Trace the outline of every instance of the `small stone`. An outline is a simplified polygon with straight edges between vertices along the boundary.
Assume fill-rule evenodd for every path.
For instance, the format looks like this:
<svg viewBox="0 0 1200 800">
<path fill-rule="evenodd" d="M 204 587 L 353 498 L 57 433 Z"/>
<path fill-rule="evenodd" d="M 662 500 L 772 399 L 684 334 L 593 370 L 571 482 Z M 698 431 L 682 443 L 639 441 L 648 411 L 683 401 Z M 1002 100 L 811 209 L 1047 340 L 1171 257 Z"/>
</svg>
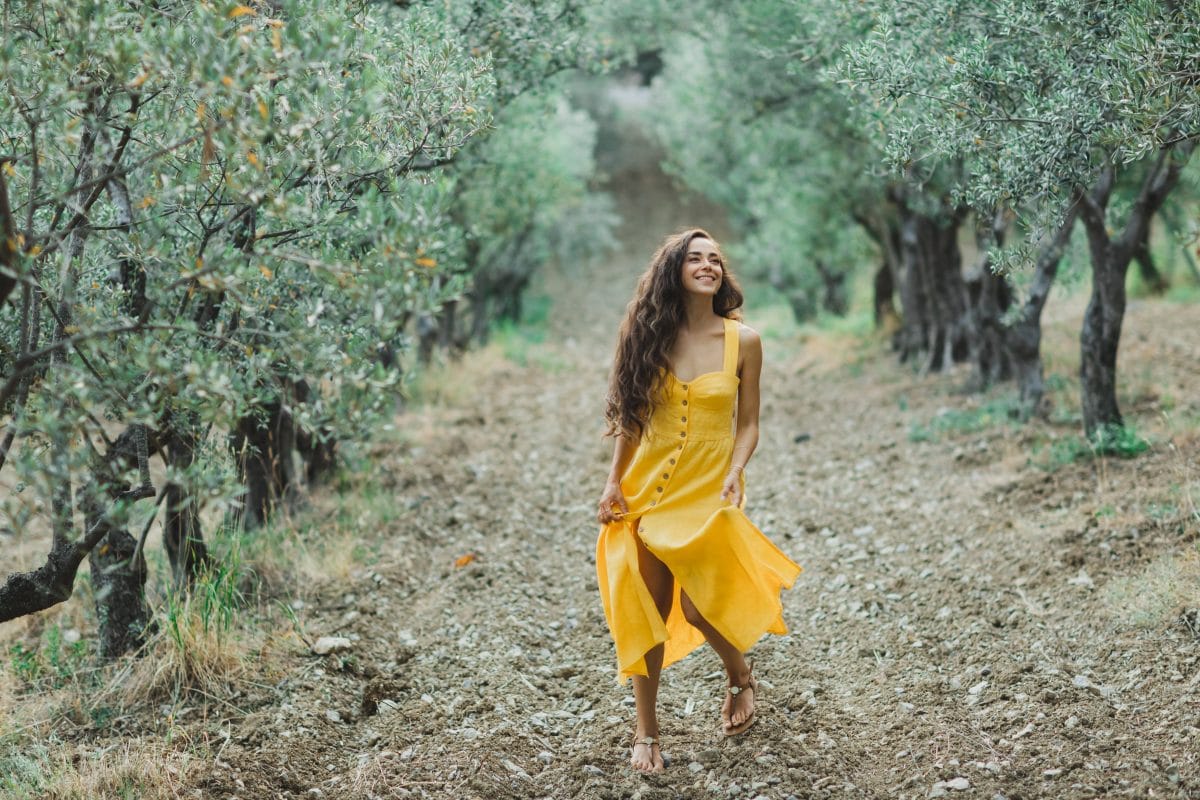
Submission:
<svg viewBox="0 0 1200 800">
<path fill-rule="evenodd" d="M 965 777 L 958 777 L 950 780 L 938 782 L 933 785 L 927 794 L 927 798 L 934 798 L 946 796 L 952 791 L 963 791 L 970 788 L 970 783 Z"/>
<path fill-rule="evenodd" d="M 693 774 L 698 774 L 704 770 L 704 766 L 700 763 L 696 761 L 691 761 L 687 766 L 688 770 Z"/>
<path fill-rule="evenodd" d="M 1052 778 L 1062 774 L 1063 770 L 1062 768 L 1051 768 L 1043 771 L 1043 776 L 1047 778 Z"/>
<path fill-rule="evenodd" d="M 598 776 L 603 775 L 603 770 L 596 766 L 588 764 L 583 766 L 583 770 L 586 774 L 594 776 Z"/>
<path fill-rule="evenodd" d="M 733 797 L 739 795 L 743 791 L 741 786 L 736 782 L 730 784 L 726 792 L 727 796 Z"/>
<path fill-rule="evenodd" d="M 343 651 L 352 648 L 352 643 L 349 639 L 342 637 L 328 637 L 320 637 L 312 646 L 312 652 L 317 655 L 325 655 L 330 653 Z"/>
<path fill-rule="evenodd" d="M 400 710 L 400 705 L 395 700 L 389 699 L 381 699 L 377 705 L 377 714 L 382 717 Z"/>
<path fill-rule="evenodd" d="M 979 682 L 968 689 L 968 695 L 979 696 L 988 685 L 988 681 L 984 680 Z"/>
<path fill-rule="evenodd" d="M 71 628 L 63 632 L 63 641 L 68 644 L 75 644 L 81 640 L 81 633 L 77 629 Z"/>
<path fill-rule="evenodd" d="M 342 721 L 342 717 L 338 711 L 331 709 L 325 711 L 325 718 L 331 722 L 335 723 L 339 723 Z"/>
<path fill-rule="evenodd" d="M 545 765 L 550 765 L 553 759 L 553 754 L 548 751 L 540 751 L 536 757 L 538 761 Z"/>
</svg>

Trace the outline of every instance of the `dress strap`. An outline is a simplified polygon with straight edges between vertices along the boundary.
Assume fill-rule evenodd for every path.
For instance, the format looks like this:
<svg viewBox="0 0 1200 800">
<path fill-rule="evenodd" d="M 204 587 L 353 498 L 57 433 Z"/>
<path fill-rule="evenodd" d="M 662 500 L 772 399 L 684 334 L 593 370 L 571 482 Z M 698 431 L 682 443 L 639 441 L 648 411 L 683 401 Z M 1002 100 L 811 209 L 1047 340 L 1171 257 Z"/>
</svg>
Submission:
<svg viewBox="0 0 1200 800">
<path fill-rule="evenodd" d="M 736 376 L 739 351 L 739 341 L 738 324 L 736 320 L 724 318 L 724 356 L 723 371 Z"/>
</svg>

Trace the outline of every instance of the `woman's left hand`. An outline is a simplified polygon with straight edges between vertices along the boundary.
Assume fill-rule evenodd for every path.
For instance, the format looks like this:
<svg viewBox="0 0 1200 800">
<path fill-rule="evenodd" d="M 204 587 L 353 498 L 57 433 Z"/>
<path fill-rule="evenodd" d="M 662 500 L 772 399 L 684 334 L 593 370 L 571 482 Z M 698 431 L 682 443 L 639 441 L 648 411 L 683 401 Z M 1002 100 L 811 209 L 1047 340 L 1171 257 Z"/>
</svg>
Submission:
<svg viewBox="0 0 1200 800">
<path fill-rule="evenodd" d="M 723 500 L 728 499 L 733 506 L 740 506 L 742 494 L 741 475 L 741 471 L 737 469 L 731 469 L 728 474 L 724 482 L 720 497 Z"/>
</svg>

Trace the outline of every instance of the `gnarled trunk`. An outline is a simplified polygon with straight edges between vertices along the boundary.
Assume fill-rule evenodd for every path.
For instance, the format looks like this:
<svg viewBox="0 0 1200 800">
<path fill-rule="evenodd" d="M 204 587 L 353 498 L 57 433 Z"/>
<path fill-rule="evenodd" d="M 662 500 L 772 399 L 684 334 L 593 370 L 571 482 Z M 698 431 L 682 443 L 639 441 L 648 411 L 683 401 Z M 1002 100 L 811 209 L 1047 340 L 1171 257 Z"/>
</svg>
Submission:
<svg viewBox="0 0 1200 800">
<path fill-rule="evenodd" d="M 280 396 L 261 404 L 259 410 L 241 418 L 230 437 L 238 468 L 239 476 L 245 488 L 241 521 L 245 529 L 254 529 L 264 524 L 278 506 L 293 498 L 295 490 L 295 478 L 292 458 L 295 445 L 295 424 L 293 415 Z"/>
<path fill-rule="evenodd" d="M 185 486 L 172 482 L 164 488 L 166 506 L 163 527 L 163 541 L 170 563 L 175 585 L 180 588 L 188 588 L 209 562 L 209 555 L 203 537 L 197 500 L 194 494 Z M 175 471 L 184 471 L 194 463 L 196 450 L 199 445 L 200 433 L 196 428 L 195 419 L 172 419 L 171 429 L 165 433 L 166 464 Z"/>
<path fill-rule="evenodd" d="M 1078 210 L 1078 205 L 1072 202 L 1061 225 L 1039 250 L 1033 280 L 1019 318 L 1009 327 L 1007 339 L 1020 392 L 1019 409 L 1022 419 L 1027 419 L 1039 412 L 1045 392 L 1043 363 L 1040 355 L 1041 327 L 1041 316 L 1065 249 L 1071 238 Z"/>
<path fill-rule="evenodd" d="M 916 211 L 900 199 L 897 203 L 900 216 L 900 292 L 903 322 L 898 338 L 901 361 L 920 360 L 922 371 L 939 371 L 967 358 L 970 351 L 969 296 L 961 271 L 961 252 L 956 238 L 964 215 L 960 209 L 947 209 L 935 216 Z"/>
<path fill-rule="evenodd" d="M 1106 216 L 1106 210 L 1115 179 L 1115 168 L 1110 164 L 1105 166 L 1092 190 L 1078 192 L 1081 219 L 1087 231 L 1092 270 L 1092 290 L 1080 333 L 1082 408 L 1085 433 L 1091 439 L 1110 429 L 1124 425 L 1116 394 L 1116 365 L 1126 301 L 1125 280 L 1130 262 L 1146 237 L 1150 220 L 1177 184 L 1181 173 L 1196 145 L 1195 139 L 1180 139 L 1174 144 L 1163 148 L 1147 173 L 1121 233 L 1115 238 L 1110 237 Z"/>
</svg>

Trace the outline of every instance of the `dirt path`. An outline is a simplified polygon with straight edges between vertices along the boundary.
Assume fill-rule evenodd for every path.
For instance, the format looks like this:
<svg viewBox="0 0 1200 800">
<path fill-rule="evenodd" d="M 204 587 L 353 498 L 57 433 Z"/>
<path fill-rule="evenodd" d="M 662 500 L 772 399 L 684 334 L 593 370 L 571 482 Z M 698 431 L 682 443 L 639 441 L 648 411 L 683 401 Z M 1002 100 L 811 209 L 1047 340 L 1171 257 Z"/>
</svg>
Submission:
<svg viewBox="0 0 1200 800">
<path fill-rule="evenodd" d="M 530 347 L 525 366 L 474 355 L 463 366 L 472 391 L 458 406 L 402 419 L 414 433 L 409 448 L 387 452 L 379 469 L 405 510 L 382 534 L 379 561 L 348 584 L 317 588 L 304 621 L 309 634 L 355 638 L 350 652 L 321 658 L 297 653 L 273 703 L 236 726 L 202 789 L 248 797 L 593 798 L 743 797 L 1184 797 L 1200 795 L 1200 640 L 1179 615 L 1197 595 L 1196 475 L 1200 386 L 1173 337 L 1193 310 L 1161 303 L 1131 309 L 1129 358 L 1155 356 L 1148 373 L 1126 368 L 1133 393 L 1125 403 L 1148 426 L 1165 399 L 1135 392 L 1143 384 L 1174 395 L 1151 453 L 1137 460 L 1071 463 L 1051 473 L 1027 462 L 1038 437 L 1072 433 L 1071 425 L 948 430 L 926 442 L 918 432 L 979 401 L 949 395 L 953 379 L 915 377 L 877 346 L 855 350 L 843 340 L 775 341 L 769 332 L 762 443 L 748 473 L 751 518 L 807 571 L 784 599 L 791 635 L 764 639 L 753 650 L 764 687 L 759 722 L 750 735 L 727 741 L 717 731 L 723 679 L 713 653 L 701 650 L 665 673 L 661 699 L 663 737 L 672 765 L 663 777 L 639 778 L 625 768 L 634 712 L 629 691 L 619 687 L 595 584 L 593 505 L 610 453 L 599 437 L 607 355 L 620 308 L 613 283 L 556 286 L 558 312 L 576 302 L 591 311 L 556 315 L 553 341 Z M 1073 324 L 1067 312 L 1050 337 L 1065 354 Z"/>
</svg>

